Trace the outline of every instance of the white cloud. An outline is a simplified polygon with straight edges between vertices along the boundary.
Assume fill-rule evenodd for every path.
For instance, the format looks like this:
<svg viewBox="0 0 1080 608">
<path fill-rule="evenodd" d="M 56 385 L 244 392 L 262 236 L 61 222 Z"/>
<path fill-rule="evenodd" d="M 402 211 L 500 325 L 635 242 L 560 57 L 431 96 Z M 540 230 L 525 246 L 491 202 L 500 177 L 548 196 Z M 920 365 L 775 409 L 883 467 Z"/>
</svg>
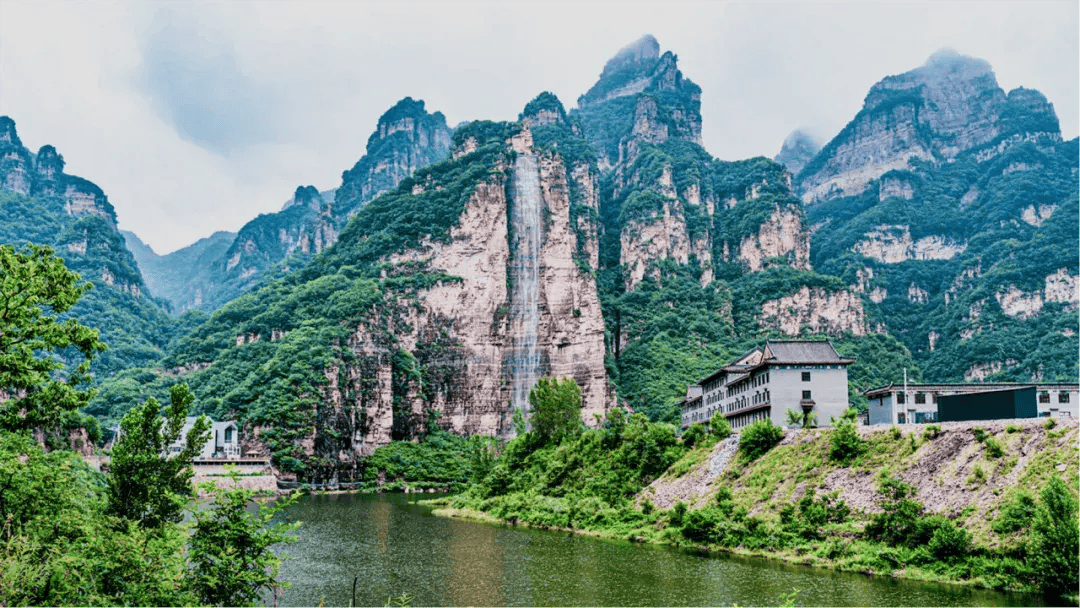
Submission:
<svg viewBox="0 0 1080 608">
<path fill-rule="evenodd" d="M 404 95 L 425 100 L 430 111 L 443 111 L 451 125 L 470 118 L 513 119 L 528 100 L 544 89 L 554 91 L 568 108 L 593 84 L 608 57 L 646 32 L 679 55 L 682 72 L 703 87 L 704 144 L 712 154 L 726 159 L 775 154 L 791 129 L 804 126 L 827 141 L 859 110 L 868 88 L 883 77 L 917 67 L 936 49 L 947 46 L 991 62 L 1002 86 L 1038 88 L 1055 104 L 1066 138 L 1077 136 L 1080 108 L 1079 20 L 1076 2 L 917 2 L 872 4 L 570 2 L 562 3 L 344 3 L 340 2 L 60 3 L 0 1 L 0 113 L 15 118 L 24 144 L 33 149 L 50 142 L 64 154 L 69 171 L 100 184 L 116 208 L 121 222 L 163 254 L 221 229 L 236 230 L 259 213 L 276 211 L 300 183 L 332 188 L 359 157 L 379 115 Z"/>
</svg>

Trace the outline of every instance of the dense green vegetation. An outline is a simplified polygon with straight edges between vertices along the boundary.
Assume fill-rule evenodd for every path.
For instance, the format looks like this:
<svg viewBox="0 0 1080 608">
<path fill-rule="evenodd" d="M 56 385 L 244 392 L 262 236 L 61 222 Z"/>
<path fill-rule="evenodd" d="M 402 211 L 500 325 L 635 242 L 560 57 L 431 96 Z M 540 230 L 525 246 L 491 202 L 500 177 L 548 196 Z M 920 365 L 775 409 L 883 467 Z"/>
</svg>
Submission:
<svg viewBox="0 0 1080 608">
<path fill-rule="evenodd" d="M 96 331 L 59 315 L 71 309 L 89 287 L 46 248 L 1 246 L 0 259 L 0 392 L 4 397 L 0 428 L 0 513 L 5 525 L 0 541 L 0 603 L 7 605 L 251 605 L 278 588 L 276 577 L 280 559 L 269 547 L 285 539 L 292 526 L 268 523 L 280 507 L 247 508 L 253 493 L 240 490 L 216 490 L 217 504 L 195 515 L 195 531 L 191 538 L 179 523 L 192 504 L 190 459 L 208 430 L 204 419 L 186 437 L 185 447 L 174 455 L 164 449 L 178 438 L 192 398 L 184 386 L 174 388 L 165 421 L 153 399 L 125 415 L 121 425 L 125 433 L 117 444 L 110 474 L 95 470 L 71 448 L 69 423 L 92 395 L 86 372 L 93 357 L 104 348 Z M 80 362 L 66 367 L 55 355 L 69 349 Z M 47 453 L 37 437 L 43 437 L 50 449 Z"/>
<path fill-rule="evenodd" d="M 715 492 L 702 506 L 676 501 L 670 509 L 656 509 L 645 486 L 655 479 L 677 478 L 704 461 L 723 433 L 709 434 L 695 424 L 679 440 L 670 432 L 672 427 L 613 410 L 600 429 L 571 431 L 557 441 L 529 432 L 508 443 L 488 474 L 466 491 L 441 502 L 446 514 L 557 529 L 569 529 L 610 537 L 763 555 L 842 570 L 891 574 L 920 579 L 965 582 L 993 588 L 1045 592 L 1051 601 L 1065 593 L 1076 593 L 1077 494 L 1049 464 L 1066 459 L 1071 471 L 1066 477 L 1075 481 L 1076 454 L 1071 445 L 1076 429 L 1066 438 L 1035 428 L 1023 432 L 1042 435 L 1043 454 L 1020 472 L 1021 483 L 1041 487 L 1038 499 L 1020 489 L 1000 499 L 1000 509 L 988 504 L 931 514 L 916 498 L 916 488 L 894 475 L 920 459 L 920 453 L 951 442 L 940 430 L 924 435 L 881 432 L 866 436 L 856 434 L 851 410 L 834 430 L 814 431 L 807 439 L 775 447 L 783 432 L 764 421 L 745 428 L 740 443 L 741 456 L 714 485 Z M 874 510 L 853 509 L 834 492 L 818 492 L 838 472 L 845 478 L 876 474 L 879 498 Z M 1000 486 L 1009 470 L 997 467 L 986 482 Z"/>
<path fill-rule="evenodd" d="M 0 244 L 19 246 L 33 243 L 52 247 L 68 267 L 96 286 L 66 313 L 101 331 L 108 350 L 95 359 L 91 373 L 98 378 L 111 376 L 128 367 L 150 365 L 162 357 L 169 342 L 174 337 L 175 325 L 164 309 L 164 302 L 149 296 L 135 261 L 115 227 L 116 217 L 112 206 L 100 188 L 86 180 L 63 173 L 64 161 L 52 146 L 45 146 L 32 158 L 15 135 L 12 141 L 0 143 L 0 151 L 6 170 L 12 170 L 15 162 L 25 171 L 29 193 L 25 195 L 0 188 Z M 93 209 L 78 215 L 68 214 L 68 190 L 75 194 L 94 197 Z M 11 129 L 9 136 L 14 133 L 13 123 L 4 116 Z"/>
<path fill-rule="evenodd" d="M 889 172 L 878 181 L 903 180 L 912 186 L 915 195 L 909 200 L 895 196 L 879 202 L 879 184 L 873 184 L 865 193 L 815 204 L 808 209 L 809 222 L 824 225 L 815 233 L 810 260 L 818 271 L 838 276 L 847 284 L 857 283 L 857 272 L 873 271 L 867 290 L 881 288 L 889 295 L 879 304 L 867 302 L 868 311 L 911 351 L 925 376 L 936 381 L 962 381 L 981 365 L 987 369 L 987 381 L 1070 380 L 1080 375 L 1076 336 L 1077 314 L 1067 303 L 1045 301 L 1046 278 L 1062 270 L 1075 277 L 1080 261 L 1070 244 L 1080 241 L 1080 203 L 1077 196 L 1077 140 L 1046 147 L 1028 143 L 1015 144 L 990 160 L 977 163 L 977 151 L 962 155 L 954 162 L 938 166 L 922 163 L 912 172 Z M 949 260 L 911 260 L 889 265 L 857 254 L 852 249 L 871 232 L 882 226 L 906 226 L 913 241 L 936 235 L 967 247 Z M 999 299 L 1012 289 L 1028 294 L 1038 294 L 1042 309 L 1021 316 L 1006 314 Z M 1050 213 L 1035 226 L 1023 218 L 1025 213 Z M 908 294 L 916 288 L 926 293 L 916 297 Z"/>
</svg>

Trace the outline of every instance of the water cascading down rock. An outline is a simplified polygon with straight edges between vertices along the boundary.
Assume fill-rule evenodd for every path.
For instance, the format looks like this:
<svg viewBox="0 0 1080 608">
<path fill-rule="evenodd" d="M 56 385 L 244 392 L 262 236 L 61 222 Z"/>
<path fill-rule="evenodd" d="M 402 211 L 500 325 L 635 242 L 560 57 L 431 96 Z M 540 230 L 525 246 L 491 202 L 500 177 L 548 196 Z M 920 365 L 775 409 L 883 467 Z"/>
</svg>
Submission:
<svg viewBox="0 0 1080 608">
<path fill-rule="evenodd" d="M 538 346 L 540 255 L 541 251 L 541 200 L 537 157 L 533 154 L 520 154 L 514 163 L 513 199 L 511 216 L 512 234 L 512 244 L 511 279 L 512 283 L 511 310 L 514 321 L 519 327 L 511 358 L 513 397 L 512 405 L 528 418 L 528 394 L 540 374 L 540 354 Z"/>
</svg>

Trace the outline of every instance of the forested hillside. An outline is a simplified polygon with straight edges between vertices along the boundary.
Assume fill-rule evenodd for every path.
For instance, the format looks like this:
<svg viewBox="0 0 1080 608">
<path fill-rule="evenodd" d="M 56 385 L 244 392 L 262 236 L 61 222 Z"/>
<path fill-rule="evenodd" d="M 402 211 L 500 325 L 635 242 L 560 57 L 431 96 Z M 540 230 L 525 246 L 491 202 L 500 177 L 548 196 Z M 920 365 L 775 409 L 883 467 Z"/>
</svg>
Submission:
<svg viewBox="0 0 1080 608">
<path fill-rule="evenodd" d="M 99 187 L 86 179 L 64 173 L 64 158 L 52 145 L 44 145 L 33 155 L 21 142 L 12 119 L 0 116 L 0 178 L 4 186 L 0 191 L 0 243 L 18 245 L 32 243 L 51 246 L 68 267 L 95 286 L 67 314 L 98 330 L 109 348 L 96 359 L 91 371 L 99 378 L 108 377 L 126 368 L 153 365 L 163 356 L 177 324 L 166 312 L 161 302 L 150 296 L 138 267 L 116 226 L 115 210 Z"/>
<path fill-rule="evenodd" d="M 852 177 L 842 172 L 833 179 L 848 184 L 848 192 L 809 204 L 806 215 L 815 228 L 810 259 L 816 269 L 838 277 L 864 295 L 868 312 L 913 352 L 927 379 L 935 381 L 1075 381 L 1078 376 L 1078 272 L 1080 232 L 1077 139 L 1063 142 L 1052 105 L 1038 92 L 1021 88 L 1004 94 L 985 64 L 969 58 L 935 56 L 927 66 L 876 85 L 867 98 L 867 106 L 798 176 L 802 183 L 814 183 L 823 167 L 843 164 Z M 863 183 L 850 180 L 882 169 L 854 157 L 838 162 L 841 147 L 881 145 L 860 132 L 863 125 L 885 110 L 878 97 L 899 81 L 916 81 L 922 84 L 905 92 L 888 111 L 905 108 L 920 137 L 898 153 L 905 163 Z M 961 116 L 970 109 L 969 128 L 962 137 L 945 131 L 941 118 L 948 106 Z M 944 81 L 967 83 L 968 89 L 940 83 Z M 954 91 L 943 100 L 937 92 Z M 957 87 L 967 95 L 954 95 Z"/>
</svg>

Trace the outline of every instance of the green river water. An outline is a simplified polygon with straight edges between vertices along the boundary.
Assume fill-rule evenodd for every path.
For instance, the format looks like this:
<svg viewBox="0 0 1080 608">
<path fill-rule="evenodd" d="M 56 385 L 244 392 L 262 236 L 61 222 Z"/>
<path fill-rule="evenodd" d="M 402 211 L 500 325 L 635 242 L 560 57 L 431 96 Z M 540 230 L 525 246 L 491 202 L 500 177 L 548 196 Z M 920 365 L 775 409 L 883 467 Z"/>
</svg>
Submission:
<svg viewBox="0 0 1080 608">
<path fill-rule="evenodd" d="M 319 495 L 304 497 L 287 512 L 288 517 L 302 522 L 297 541 L 285 549 L 292 557 L 282 566 L 282 577 L 293 585 L 278 602 L 287 606 L 348 606 L 356 576 L 356 605 L 386 605 L 388 596 L 410 593 L 414 606 L 664 606 L 779 605 L 782 595 L 798 589 L 797 604 L 808 606 L 1040 606 L 1041 597 L 827 571 L 752 558 L 701 555 L 676 549 L 463 521 L 433 516 L 432 509 L 415 504 L 416 495 L 385 494 L 381 495 Z"/>
</svg>

